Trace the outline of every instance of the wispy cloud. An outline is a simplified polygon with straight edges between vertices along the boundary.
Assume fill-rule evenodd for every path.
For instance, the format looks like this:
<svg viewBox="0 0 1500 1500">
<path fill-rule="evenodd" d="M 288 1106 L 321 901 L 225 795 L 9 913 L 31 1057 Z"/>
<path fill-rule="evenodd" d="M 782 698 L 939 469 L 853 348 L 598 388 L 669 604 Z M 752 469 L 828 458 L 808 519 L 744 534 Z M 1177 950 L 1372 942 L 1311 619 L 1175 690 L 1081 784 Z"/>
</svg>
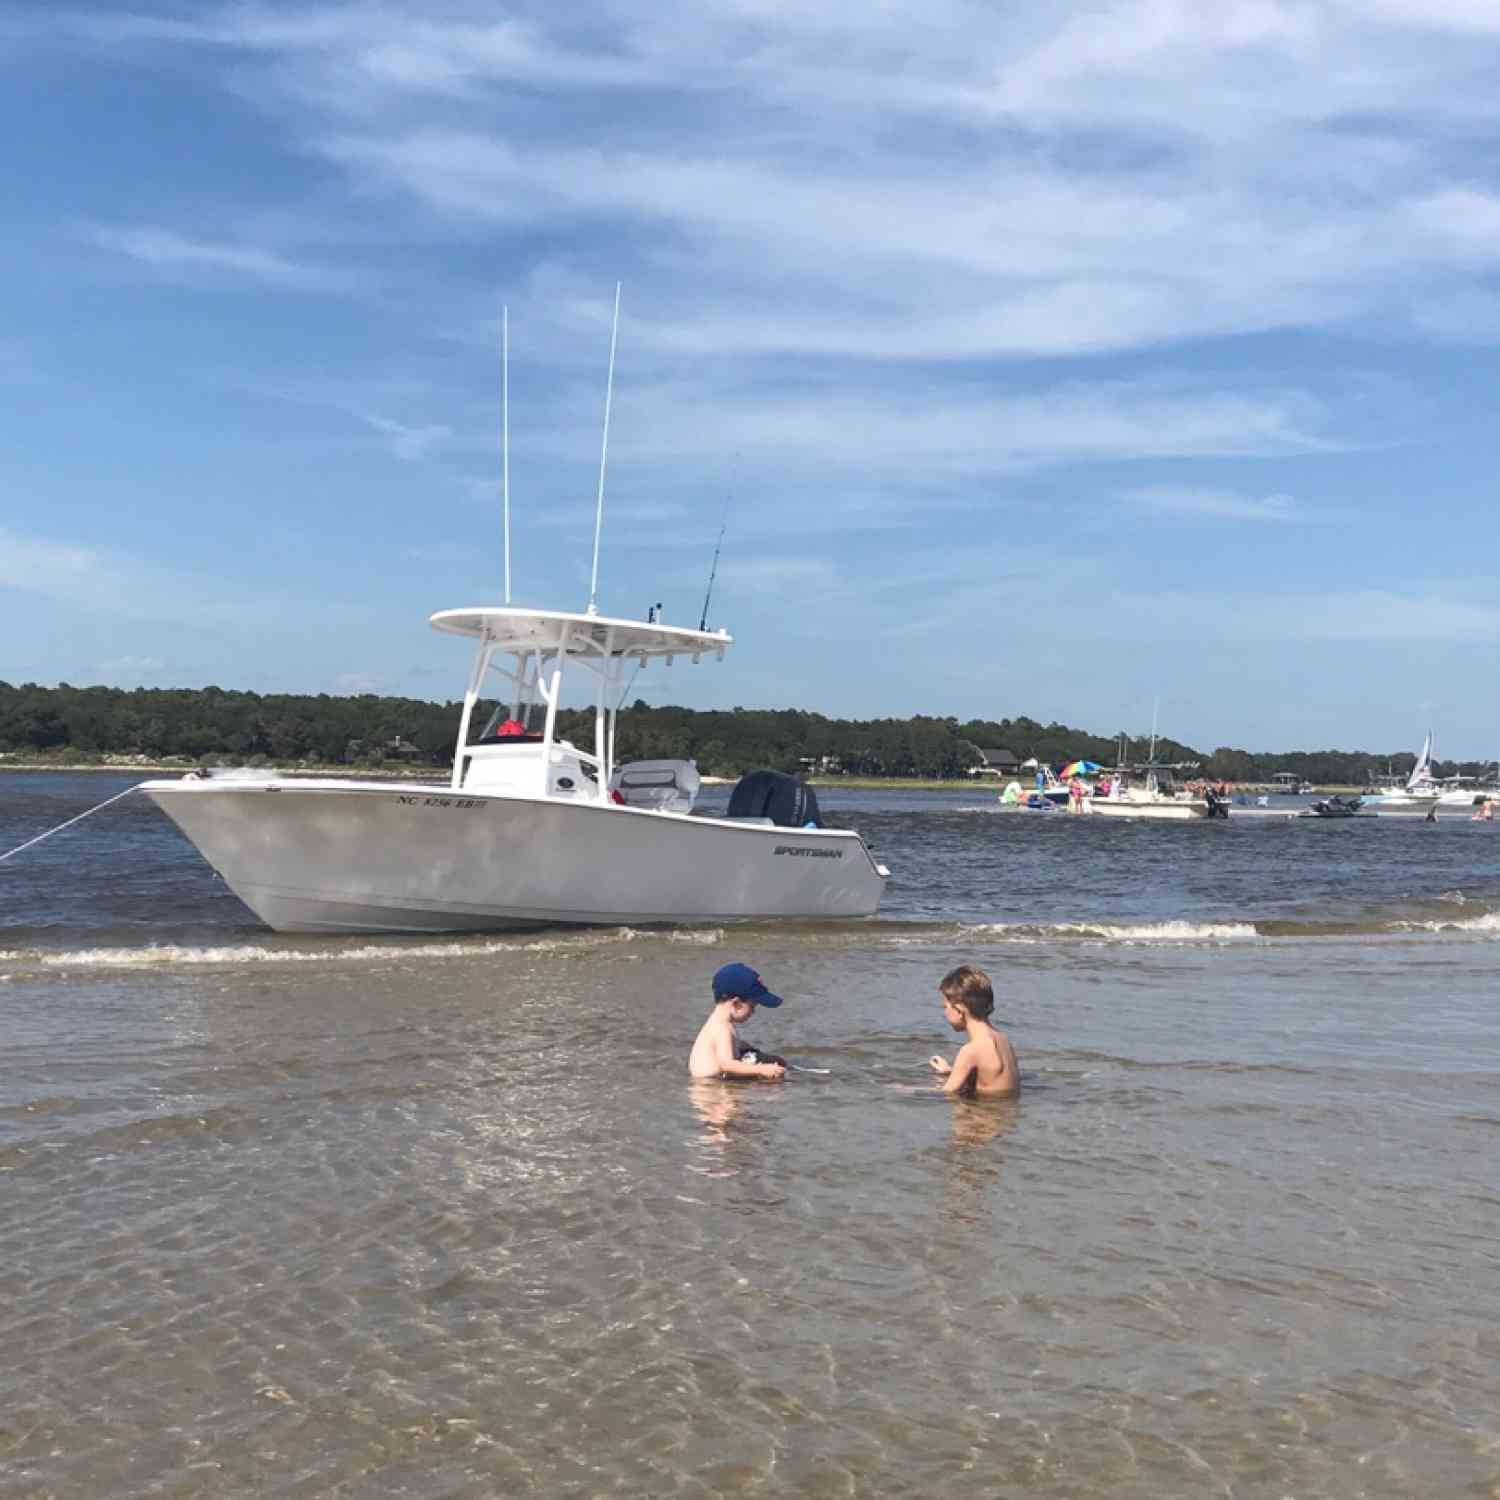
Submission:
<svg viewBox="0 0 1500 1500">
<path fill-rule="evenodd" d="M 639 7 L 569 13 L 524 4 L 499 18 L 470 3 L 397 4 L 374 9 L 327 4 L 206 6 L 190 15 L 74 13 L 58 25 L 87 46 L 203 49 L 223 58 L 223 82 L 270 109 L 293 148 L 338 168 L 361 203 L 391 198 L 432 223 L 505 237 L 539 227 L 595 228 L 594 241 L 628 245 L 638 285 L 649 286 L 659 348 L 683 354 L 767 352 L 950 360 L 1009 354 L 1071 355 L 1362 319 L 1403 304 L 1402 287 L 1427 275 L 1480 276 L 1500 262 L 1500 199 L 1461 138 L 1494 124 L 1489 92 L 1472 69 L 1471 38 L 1488 30 L 1483 5 L 1385 0 L 1377 7 L 1168 0 L 1062 7 L 1029 0 L 997 10 L 964 0 L 938 0 L 917 32 L 895 11 L 704 4 L 687 20 Z M 131 231 L 125 250 L 155 264 L 302 282 L 319 272 L 280 248 L 207 240 L 158 229 Z M 603 90 L 609 99 L 610 131 L 580 128 Z M 1416 118 L 1449 121 L 1457 139 L 1399 127 Z"/>
<path fill-rule="evenodd" d="M 399 691 L 399 678 L 397 674 L 374 672 L 339 673 L 334 682 L 334 692 L 340 695 L 353 696 L 369 694 L 386 695 Z"/>
<path fill-rule="evenodd" d="M 139 687 L 162 685 L 173 677 L 163 659 L 152 656 L 124 656 L 98 662 L 95 668 L 96 680 L 123 687 Z"/>
<path fill-rule="evenodd" d="M 1166 486 L 1150 486 L 1120 492 L 1120 498 L 1142 509 L 1179 517 L 1285 524 L 1309 519 L 1289 496 L 1276 494 L 1260 497 L 1252 497 L 1219 490 Z"/>
<path fill-rule="evenodd" d="M 1500 606 L 1474 596 L 1473 581 L 1452 585 L 1430 582 L 1405 589 L 1377 588 L 1320 592 L 1215 592 L 1211 596 L 1167 591 L 1157 594 L 1121 596 L 1119 603 L 1133 619 L 1149 621 L 1160 630 L 1180 630 L 1199 638 L 1206 634 L 1217 640 L 1335 643 L 1456 644 L 1493 643 L 1500 639 Z"/>
<path fill-rule="evenodd" d="M 433 448 L 452 437 L 452 429 L 445 425 L 435 424 L 412 426 L 374 414 L 359 412 L 359 417 L 368 426 L 388 438 L 390 448 L 396 457 L 406 462 L 413 462 L 427 457 Z"/>
<path fill-rule="evenodd" d="M 328 292 L 350 285 L 349 275 L 295 260 L 275 251 L 253 244 L 195 239 L 163 226 L 93 226 L 89 228 L 86 235 L 96 245 L 168 275 L 213 274 L 270 283 L 294 290 Z"/>
<path fill-rule="evenodd" d="M 627 392 L 621 401 L 621 450 L 648 459 L 741 452 L 816 465 L 889 473 L 896 465 L 920 465 L 907 479 L 945 475 L 1019 473 L 1061 463 L 1172 457 L 1191 458 L 1336 452 L 1339 444 L 1319 431 L 1327 422 L 1320 403 L 1305 392 L 1205 390 L 1185 381 L 1068 381 L 1026 395 L 987 391 L 973 382 L 946 385 L 940 400 L 914 403 L 898 382 L 864 391 L 832 379 L 736 392 L 684 383 L 659 383 Z"/>
<path fill-rule="evenodd" d="M 142 555 L 114 548 L 80 545 L 0 527 L 0 588 L 45 598 L 86 611 L 91 619 L 168 622 L 197 625 L 207 622 L 236 623 L 265 618 L 272 606 L 247 591 L 236 596 L 219 580 L 204 579 L 188 569 L 175 570 Z"/>
</svg>

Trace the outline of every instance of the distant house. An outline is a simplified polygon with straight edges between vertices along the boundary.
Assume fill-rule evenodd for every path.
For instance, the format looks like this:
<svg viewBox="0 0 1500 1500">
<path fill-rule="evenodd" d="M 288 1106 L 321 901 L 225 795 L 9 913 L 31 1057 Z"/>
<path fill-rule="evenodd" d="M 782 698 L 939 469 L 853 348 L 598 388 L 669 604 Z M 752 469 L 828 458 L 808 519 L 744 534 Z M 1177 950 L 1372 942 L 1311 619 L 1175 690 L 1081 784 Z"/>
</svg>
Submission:
<svg viewBox="0 0 1500 1500">
<path fill-rule="evenodd" d="M 417 746 L 405 740 L 399 735 L 372 748 L 364 740 L 352 739 L 347 742 L 342 758 L 347 765 L 374 755 L 389 760 L 413 762 L 424 759 L 424 752 Z"/>
<path fill-rule="evenodd" d="M 832 753 L 819 756 L 804 756 L 799 758 L 799 765 L 804 775 L 823 774 L 844 774 L 844 769 L 841 757 Z"/>
<path fill-rule="evenodd" d="M 1012 751 L 1006 748 L 979 749 L 980 762 L 969 770 L 969 775 L 974 776 L 992 775 L 1001 778 L 1014 775 L 1019 771 L 1021 763 L 1020 758 Z"/>
</svg>

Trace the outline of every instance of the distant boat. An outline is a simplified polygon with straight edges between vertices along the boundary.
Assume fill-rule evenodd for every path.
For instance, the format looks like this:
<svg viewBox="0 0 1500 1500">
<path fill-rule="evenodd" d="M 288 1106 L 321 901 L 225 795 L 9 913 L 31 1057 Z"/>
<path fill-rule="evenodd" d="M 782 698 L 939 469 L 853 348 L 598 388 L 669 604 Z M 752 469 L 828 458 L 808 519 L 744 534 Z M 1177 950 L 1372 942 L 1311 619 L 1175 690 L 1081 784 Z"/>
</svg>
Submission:
<svg viewBox="0 0 1500 1500">
<path fill-rule="evenodd" d="M 1346 798 L 1336 795 L 1332 795 L 1313 803 L 1311 807 L 1300 812 L 1295 816 L 1302 818 L 1346 819 L 1361 815 L 1364 800 L 1360 797 Z"/>
<path fill-rule="evenodd" d="M 1090 804 L 1092 813 L 1107 816 L 1176 821 L 1205 820 L 1212 816 L 1228 817 L 1228 802 L 1212 793 L 1196 795 L 1178 787 L 1169 767 L 1148 766 L 1135 769 L 1120 767 L 1113 772 L 1109 796 L 1094 796 Z"/>
<path fill-rule="evenodd" d="M 1388 788 L 1371 801 L 1375 811 L 1384 814 L 1425 813 L 1440 803 L 1444 789 L 1431 773 L 1432 730 L 1429 730 L 1417 762 L 1404 785 Z"/>
<path fill-rule="evenodd" d="M 1496 772 L 1485 780 L 1474 779 L 1466 784 L 1463 777 L 1450 778 L 1451 785 L 1439 798 L 1439 806 L 1450 808 L 1479 807 L 1500 797 L 1500 763 L 1497 763 Z"/>
<path fill-rule="evenodd" d="M 1155 710 L 1147 763 L 1143 766 L 1125 765 L 1126 741 L 1121 737 L 1117 766 L 1111 774 L 1108 796 L 1093 795 L 1088 804 L 1090 811 L 1109 817 L 1139 818 L 1166 821 L 1201 821 L 1212 817 L 1229 818 L 1229 800 L 1206 788 L 1202 795 L 1195 795 L 1176 785 L 1172 768 L 1155 764 L 1157 742 Z"/>
</svg>

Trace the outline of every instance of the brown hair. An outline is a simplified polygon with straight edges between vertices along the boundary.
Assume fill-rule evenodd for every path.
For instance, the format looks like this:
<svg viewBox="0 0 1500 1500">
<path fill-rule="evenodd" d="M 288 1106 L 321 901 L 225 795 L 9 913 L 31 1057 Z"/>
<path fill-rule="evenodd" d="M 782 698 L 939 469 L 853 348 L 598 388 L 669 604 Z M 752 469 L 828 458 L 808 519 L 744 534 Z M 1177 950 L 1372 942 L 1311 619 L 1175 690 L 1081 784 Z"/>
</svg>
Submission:
<svg viewBox="0 0 1500 1500">
<path fill-rule="evenodd" d="M 960 965 L 947 974 L 940 983 L 940 990 L 945 999 L 956 1008 L 962 1009 L 975 1018 L 982 1020 L 990 1015 L 994 1007 L 993 989 L 989 977 L 982 969 L 969 965 Z"/>
</svg>

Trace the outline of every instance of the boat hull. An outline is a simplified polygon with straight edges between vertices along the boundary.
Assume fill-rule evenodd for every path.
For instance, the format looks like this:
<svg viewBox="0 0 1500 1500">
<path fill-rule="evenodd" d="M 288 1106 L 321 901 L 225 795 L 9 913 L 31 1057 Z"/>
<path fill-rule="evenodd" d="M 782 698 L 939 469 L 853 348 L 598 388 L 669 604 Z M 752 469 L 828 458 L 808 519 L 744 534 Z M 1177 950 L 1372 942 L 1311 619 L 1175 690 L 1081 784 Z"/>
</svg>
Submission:
<svg viewBox="0 0 1500 1500">
<path fill-rule="evenodd" d="M 1366 806 L 1378 814 L 1384 816 L 1424 816 L 1431 811 L 1445 804 L 1436 795 L 1412 796 L 1402 793 L 1398 793 L 1367 801 Z"/>
<path fill-rule="evenodd" d="M 1094 815 L 1182 822 L 1205 820 L 1210 816 L 1209 804 L 1202 798 L 1135 798 L 1128 795 L 1123 798 L 1095 798 L 1090 807 Z"/>
<path fill-rule="evenodd" d="M 856 832 L 812 830 L 542 798 L 464 795 L 440 787 L 281 779 L 233 783 L 188 780 L 144 783 L 142 790 L 170 817 L 245 904 L 274 930 L 338 932 L 462 932 L 547 926 L 716 921 L 767 917 L 856 918 L 875 913 L 887 879 Z"/>
</svg>

